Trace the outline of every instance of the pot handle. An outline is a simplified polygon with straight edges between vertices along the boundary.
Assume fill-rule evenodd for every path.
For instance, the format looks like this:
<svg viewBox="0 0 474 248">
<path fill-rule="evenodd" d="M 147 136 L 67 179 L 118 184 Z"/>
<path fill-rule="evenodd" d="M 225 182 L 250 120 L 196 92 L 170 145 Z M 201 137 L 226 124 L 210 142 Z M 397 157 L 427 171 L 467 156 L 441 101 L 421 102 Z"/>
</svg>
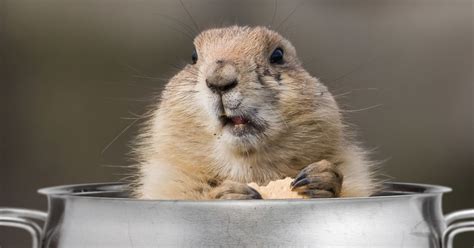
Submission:
<svg viewBox="0 0 474 248">
<path fill-rule="evenodd" d="M 42 228 L 35 222 L 38 221 L 45 222 L 47 217 L 47 213 L 41 211 L 17 208 L 6 208 L 0 207 L 0 226 L 4 226 L 20 228 L 27 231 L 31 234 L 32 238 L 32 248 L 40 248 L 42 241 Z"/>
<path fill-rule="evenodd" d="M 470 231 L 474 231 L 474 209 L 468 209 L 464 210 L 461 210 L 450 213 L 445 216 L 445 220 L 447 227 L 443 234 L 442 240 L 443 246 L 441 247 L 448 248 L 452 248 L 453 244 L 453 239 L 457 234 Z"/>
</svg>

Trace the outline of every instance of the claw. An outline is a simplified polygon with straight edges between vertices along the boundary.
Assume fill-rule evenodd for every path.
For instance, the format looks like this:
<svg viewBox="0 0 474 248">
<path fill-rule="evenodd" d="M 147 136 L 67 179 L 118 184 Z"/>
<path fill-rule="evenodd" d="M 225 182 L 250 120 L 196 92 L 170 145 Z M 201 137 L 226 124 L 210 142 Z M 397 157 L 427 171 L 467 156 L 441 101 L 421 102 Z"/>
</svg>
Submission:
<svg viewBox="0 0 474 248">
<path fill-rule="evenodd" d="M 218 186 L 214 187 L 209 193 L 209 197 L 212 199 L 262 199 L 262 197 L 258 191 L 251 187 L 245 184 L 228 180 L 222 183 Z"/>
<path fill-rule="evenodd" d="M 307 177 L 307 173 L 303 171 L 301 171 L 290 185 L 292 187 L 294 187 L 294 185 L 296 182 L 301 180 L 302 179 Z"/>
<path fill-rule="evenodd" d="M 298 181 L 295 180 L 292 184 L 291 186 L 292 190 L 295 188 L 307 185 L 311 182 L 310 181 L 308 178 L 304 178 Z"/>
<path fill-rule="evenodd" d="M 337 169 L 334 165 L 327 161 L 323 160 L 319 162 L 314 163 L 306 167 L 299 172 L 294 180 L 290 185 L 292 191 L 298 192 L 298 194 L 311 198 L 319 198 L 338 197 L 342 186 L 343 176 Z"/>
<path fill-rule="evenodd" d="M 260 193 L 258 191 L 251 187 L 248 188 L 252 191 L 251 197 L 252 196 L 251 198 L 254 199 L 262 199 L 262 197 Z"/>
</svg>

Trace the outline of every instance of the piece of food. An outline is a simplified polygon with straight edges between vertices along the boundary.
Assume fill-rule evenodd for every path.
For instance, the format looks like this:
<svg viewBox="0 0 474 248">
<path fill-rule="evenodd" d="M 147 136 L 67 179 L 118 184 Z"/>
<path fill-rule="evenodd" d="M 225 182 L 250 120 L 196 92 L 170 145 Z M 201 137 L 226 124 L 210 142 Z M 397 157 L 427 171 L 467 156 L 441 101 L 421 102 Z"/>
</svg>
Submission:
<svg viewBox="0 0 474 248">
<path fill-rule="evenodd" d="M 293 180 L 292 178 L 288 177 L 287 178 L 270 182 L 268 185 L 264 186 L 260 186 L 255 183 L 250 183 L 247 185 L 258 191 L 261 195 L 263 199 L 288 199 L 305 198 L 301 195 L 300 195 L 296 192 L 291 191 L 291 189 L 290 185 Z"/>
</svg>

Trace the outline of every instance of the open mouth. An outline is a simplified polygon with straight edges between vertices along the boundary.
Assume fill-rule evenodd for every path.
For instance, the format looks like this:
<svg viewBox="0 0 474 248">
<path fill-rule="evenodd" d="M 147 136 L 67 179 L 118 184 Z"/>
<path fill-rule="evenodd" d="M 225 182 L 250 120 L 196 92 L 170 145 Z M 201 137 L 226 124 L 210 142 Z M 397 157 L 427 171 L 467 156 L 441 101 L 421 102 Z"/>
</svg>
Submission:
<svg viewBox="0 0 474 248">
<path fill-rule="evenodd" d="M 241 136 L 247 134 L 252 134 L 257 132 L 258 130 L 257 126 L 247 117 L 243 116 L 228 116 L 224 115 L 219 118 L 223 126 L 223 128 L 229 130 L 233 135 L 237 136 Z"/>
</svg>

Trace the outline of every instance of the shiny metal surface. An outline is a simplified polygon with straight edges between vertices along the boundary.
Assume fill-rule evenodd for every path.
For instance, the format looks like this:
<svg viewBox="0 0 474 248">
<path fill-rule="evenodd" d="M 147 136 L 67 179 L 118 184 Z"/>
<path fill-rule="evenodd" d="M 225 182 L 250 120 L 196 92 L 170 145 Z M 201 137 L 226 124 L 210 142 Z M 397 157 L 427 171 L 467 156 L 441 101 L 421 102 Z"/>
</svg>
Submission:
<svg viewBox="0 0 474 248">
<path fill-rule="evenodd" d="M 34 248 L 41 247 L 42 237 L 42 230 L 36 221 L 45 222 L 47 218 L 47 214 L 43 212 L 35 210 L 22 209 L 14 208 L 0 208 L 0 226 L 14 227 L 23 229 L 29 232 L 32 238 L 32 247 Z"/>
<path fill-rule="evenodd" d="M 474 209 L 449 215 L 446 221 L 441 208 L 441 198 L 443 193 L 450 191 L 447 187 L 415 184 L 391 183 L 386 185 L 386 191 L 377 196 L 361 198 L 288 200 L 180 201 L 141 200 L 127 198 L 124 186 L 119 184 L 95 184 L 64 186 L 43 189 L 38 192 L 48 195 L 49 205 L 49 215 L 43 230 L 43 247 L 214 247 L 220 246 L 229 247 L 292 247 L 297 246 L 330 247 L 447 247 L 456 233 L 472 229 L 472 222 L 463 220 L 474 217 Z M 447 229 L 446 223 L 451 224 Z"/>
<path fill-rule="evenodd" d="M 474 232 L 474 209 L 469 210 L 463 210 L 448 214 L 445 218 L 447 226 L 448 226 L 443 235 L 443 247 L 453 247 L 453 240 L 456 235 L 465 232 Z"/>
</svg>

